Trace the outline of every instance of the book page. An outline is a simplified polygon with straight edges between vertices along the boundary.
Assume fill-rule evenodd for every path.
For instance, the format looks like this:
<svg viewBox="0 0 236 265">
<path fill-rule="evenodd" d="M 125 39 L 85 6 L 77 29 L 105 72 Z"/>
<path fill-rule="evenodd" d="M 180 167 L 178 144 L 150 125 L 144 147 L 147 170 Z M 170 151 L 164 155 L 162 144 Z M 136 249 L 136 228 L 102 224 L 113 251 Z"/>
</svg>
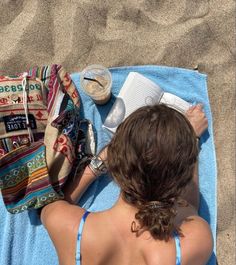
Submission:
<svg viewBox="0 0 236 265">
<path fill-rule="evenodd" d="M 124 84 L 121 89 L 119 94 L 114 104 L 105 121 L 103 126 L 113 132 L 114 132 L 119 124 L 129 115 L 134 111 L 139 108 L 143 106 L 148 105 L 158 104 L 164 92 L 160 87 L 153 82 L 142 75 L 135 72 L 131 72 L 128 76 Z"/>
<path fill-rule="evenodd" d="M 122 87 L 118 96 L 118 97 L 123 99 L 126 109 L 126 113 L 125 117 L 126 117 L 138 108 L 146 105 L 150 105 L 157 104 L 160 100 L 164 92 L 160 87 L 150 80 L 140 74 L 133 72 L 131 72 L 127 78 L 127 84 L 126 81 L 123 87 Z"/>
<path fill-rule="evenodd" d="M 167 106 L 171 107 L 176 110 L 182 113 L 185 113 L 192 105 L 186 101 L 175 95 L 170 93 L 165 92 L 162 96 L 160 103 L 166 104 Z"/>
</svg>

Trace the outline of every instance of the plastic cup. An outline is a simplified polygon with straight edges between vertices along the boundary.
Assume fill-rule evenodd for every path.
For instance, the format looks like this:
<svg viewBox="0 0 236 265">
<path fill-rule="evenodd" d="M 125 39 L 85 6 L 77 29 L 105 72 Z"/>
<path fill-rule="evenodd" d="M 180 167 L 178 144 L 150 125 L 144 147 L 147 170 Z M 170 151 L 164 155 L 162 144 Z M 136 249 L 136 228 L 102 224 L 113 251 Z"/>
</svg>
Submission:
<svg viewBox="0 0 236 265">
<path fill-rule="evenodd" d="M 106 104 L 109 100 L 111 96 L 112 78 L 110 71 L 106 68 L 100 65 L 90 65 L 83 70 L 80 76 L 80 85 L 83 90 L 87 95 L 91 97 L 94 102 L 99 105 L 101 105 Z"/>
</svg>

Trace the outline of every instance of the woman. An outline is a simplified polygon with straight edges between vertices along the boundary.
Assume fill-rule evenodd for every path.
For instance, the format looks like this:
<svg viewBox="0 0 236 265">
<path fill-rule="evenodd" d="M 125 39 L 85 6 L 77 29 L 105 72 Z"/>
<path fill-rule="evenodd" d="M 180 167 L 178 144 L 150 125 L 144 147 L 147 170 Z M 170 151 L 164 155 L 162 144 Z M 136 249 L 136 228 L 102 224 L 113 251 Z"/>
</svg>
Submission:
<svg viewBox="0 0 236 265">
<path fill-rule="evenodd" d="M 212 236 L 208 224 L 197 215 L 199 200 L 197 165 L 198 149 L 198 139 L 207 127 L 207 121 L 201 105 L 194 106 L 187 112 L 186 117 L 178 112 L 163 105 L 143 107 L 134 112 L 120 125 L 108 146 L 100 155 L 102 160 L 106 160 L 106 164 L 114 180 L 120 186 L 120 197 L 113 207 L 105 211 L 89 214 L 75 204 L 92 181 L 104 171 L 103 163 L 96 157 L 85 169 L 81 178 L 76 180 L 65 187 L 66 200 L 57 201 L 44 207 L 41 214 L 41 218 L 56 248 L 61 265 L 72 265 L 77 264 L 90 265 L 110 264 L 127 265 L 133 264 L 144 265 L 174 265 L 197 265 L 206 264 L 212 252 Z"/>
</svg>

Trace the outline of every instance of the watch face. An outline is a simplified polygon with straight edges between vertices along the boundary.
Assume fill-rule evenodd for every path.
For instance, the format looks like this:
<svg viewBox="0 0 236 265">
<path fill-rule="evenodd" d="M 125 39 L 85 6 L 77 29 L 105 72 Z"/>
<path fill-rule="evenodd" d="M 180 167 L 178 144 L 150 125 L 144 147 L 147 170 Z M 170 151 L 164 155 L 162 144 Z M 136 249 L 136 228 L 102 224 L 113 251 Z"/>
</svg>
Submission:
<svg viewBox="0 0 236 265">
<path fill-rule="evenodd" d="M 103 161 L 102 161 L 98 159 L 96 161 L 97 165 L 99 168 L 103 165 Z"/>
<path fill-rule="evenodd" d="M 95 171 L 98 173 L 101 172 L 99 173 L 104 173 L 108 170 L 107 169 L 103 161 L 97 157 L 93 157 L 90 164 L 91 166 L 94 170 Z"/>
</svg>

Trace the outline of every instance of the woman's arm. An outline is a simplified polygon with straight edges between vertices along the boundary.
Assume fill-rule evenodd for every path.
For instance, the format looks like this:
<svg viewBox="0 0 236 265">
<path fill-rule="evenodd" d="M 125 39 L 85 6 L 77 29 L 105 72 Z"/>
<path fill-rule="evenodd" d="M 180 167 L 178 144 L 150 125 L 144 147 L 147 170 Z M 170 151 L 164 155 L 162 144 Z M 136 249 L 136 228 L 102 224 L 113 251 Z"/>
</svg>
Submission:
<svg viewBox="0 0 236 265">
<path fill-rule="evenodd" d="M 65 188 L 65 200 L 59 200 L 51 203 L 43 207 L 41 214 L 41 220 L 47 231 L 56 249 L 59 259 L 60 264 L 75 264 L 75 252 L 77 241 L 78 226 L 81 219 L 85 211 L 85 210 L 78 206 L 74 204 L 87 188 L 91 182 L 95 179 L 95 175 L 90 169 L 89 167 L 86 167 L 80 179 L 78 176 L 74 181 L 67 184 Z"/>
<path fill-rule="evenodd" d="M 63 212 L 65 210 L 64 208 L 72 204 L 76 204 L 92 182 L 100 175 L 92 165 L 87 165 L 83 171 L 82 174 L 77 174 L 79 175 L 75 176 L 74 180 L 68 182 L 63 189 L 64 195 L 64 200 L 53 202 L 45 206 L 44 207 L 41 212 L 41 218 L 43 223 L 47 223 L 44 221 L 47 219 L 52 219 L 53 217 L 52 212 L 53 212 L 55 216 L 56 214 L 60 215 L 60 209 L 63 208 Z M 104 149 L 100 152 L 99 156 L 99 160 L 104 161 L 106 158 L 106 149 Z M 82 214 L 85 211 L 79 207 L 78 208 Z M 57 207 L 60 203 L 64 207 Z M 66 214 L 65 211 L 64 214 Z"/>
<path fill-rule="evenodd" d="M 198 104 L 198 105 L 192 107 L 187 111 L 186 116 L 191 124 L 194 130 L 197 137 L 200 138 L 203 133 L 204 133 L 208 126 L 208 122 L 204 112 L 203 113 L 202 105 Z M 190 204 L 198 211 L 199 205 L 199 187 L 198 166 L 198 160 L 195 165 L 193 176 L 192 180 L 191 181 L 186 188 L 182 195 L 183 200 L 184 199 Z M 198 144 L 198 139 L 197 142 Z"/>
<path fill-rule="evenodd" d="M 83 172 L 81 176 L 78 175 L 74 180 L 67 183 L 64 189 L 65 200 L 56 201 L 45 206 L 44 207 L 41 212 L 41 220 L 43 224 L 47 230 L 49 235 L 52 240 L 57 251 L 60 262 L 60 264 L 74 264 L 75 260 L 75 255 L 74 251 L 76 247 L 78 228 L 81 219 L 85 211 L 84 209 L 76 205 L 74 205 L 79 199 L 83 194 L 91 183 L 95 180 L 97 176 L 95 175 L 93 169 L 92 171 L 88 165 Z"/>
<path fill-rule="evenodd" d="M 184 200 L 185 200 L 192 206 L 193 206 L 196 211 L 197 212 L 199 208 L 199 185 L 198 168 L 198 163 L 197 161 L 195 165 L 193 178 L 191 181 L 187 186 L 183 192 L 181 196 Z"/>
<path fill-rule="evenodd" d="M 181 248 L 182 250 L 186 249 L 185 254 L 183 258 L 183 262 L 190 265 L 195 265 L 206 264 L 210 257 L 212 253 L 213 249 L 213 239 L 211 230 L 209 224 L 205 220 L 198 216 L 199 202 L 199 189 L 198 166 L 198 162 L 196 162 L 194 170 L 194 174 L 192 180 L 186 188 L 181 197 L 189 203 L 188 207 L 178 207 L 178 214 L 176 217 L 176 224 L 180 226 L 181 230 L 184 234 L 184 238 L 181 243 Z M 196 136 L 200 138 L 203 133 L 204 133 L 208 126 L 208 122 L 204 112 L 203 113 L 202 105 L 197 105 L 190 108 L 186 115 L 192 126 L 195 132 Z"/>
<path fill-rule="evenodd" d="M 74 205 L 86 190 L 88 187 L 96 178 L 92 170 L 87 166 L 80 177 L 75 177 L 74 181 L 68 182 L 64 188 L 64 192 L 65 200 L 59 200 L 46 205 L 42 208 L 40 217 L 42 222 L 48 231 L 48 232 L 52 239 L 57 236 L 56 233 L 68 226 L 63 223 L 68 223 L 76 218 L 76 219 L 80 220 L 80 219 L 84 212 L 84 209 Z M 60 220 L 59 224 L 56 220 Z M 56 235 L 52 237 L 53 233 Z"/>
<path fill-rule="evenodd" d="M 74 180 L 67 183 L 64 188 L 63 193 L 64 191 L 65 200 L 73 204 L 76 204 L 87 189 L 92 182 L 96 179 L 96 177 L 92 170 L 91 170 L 89 166 L 86 166 L 81 176 L 77 176 Z"/>
<path fill-rule="evenodd" d="M 98 169 L 94 168 L 94 164 L 90 163 L 90 165 L 86 166 L 85 170 L 83 171 L 82 175 L 75 178 L 74 181 L 68 182 L 65 187 L 64 190 L 65 199 L 69 202 L 73 204 L 78 202 L 81 197 L 87 189 L 92 182 L 103 173 L 106 173 L 106 168 L 105 164 L 107 152 L 107 148 L 103 148 L 100 152 L 96 159 L 98 162 L 101 161 L 103 165 L 100 165 L 100 170 L 96 171 Z"/>
</svg>

